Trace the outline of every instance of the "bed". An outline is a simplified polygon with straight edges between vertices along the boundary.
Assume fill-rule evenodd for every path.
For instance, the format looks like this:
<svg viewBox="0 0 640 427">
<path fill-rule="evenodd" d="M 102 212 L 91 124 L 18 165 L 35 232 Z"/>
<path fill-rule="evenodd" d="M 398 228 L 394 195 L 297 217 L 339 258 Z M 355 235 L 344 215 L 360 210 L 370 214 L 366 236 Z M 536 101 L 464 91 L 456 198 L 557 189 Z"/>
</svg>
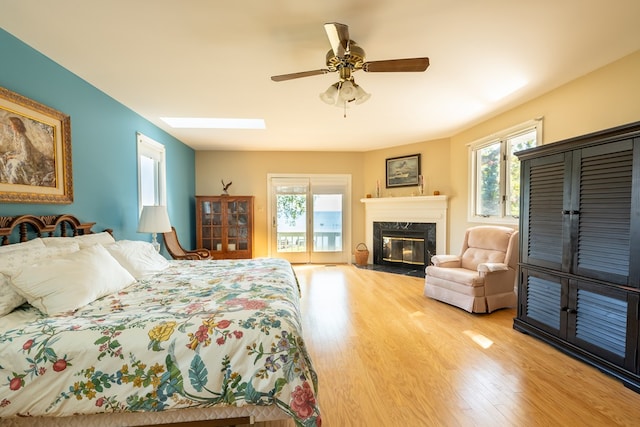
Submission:
<svg viewBox="0 0 640 427">
<path fill-rule="evenodd" d="M 165 260 L 146 242 L 116 241 L 109 232 L 91 232 L 92 223 L 82 223 L 72 216 L 25 216 L 0 218 L 0 425 L 14 426 L 31 425 L 147 425 L 190 421 L 223 419 L 229 424 L 292 418 L 297 426 L 321 426 L 320 410 L 317 401 L 317 377 L 304 343 L 299 306 L 299 288 L 291 264 L 275 257 L 243 260 Z"/>
</svg>

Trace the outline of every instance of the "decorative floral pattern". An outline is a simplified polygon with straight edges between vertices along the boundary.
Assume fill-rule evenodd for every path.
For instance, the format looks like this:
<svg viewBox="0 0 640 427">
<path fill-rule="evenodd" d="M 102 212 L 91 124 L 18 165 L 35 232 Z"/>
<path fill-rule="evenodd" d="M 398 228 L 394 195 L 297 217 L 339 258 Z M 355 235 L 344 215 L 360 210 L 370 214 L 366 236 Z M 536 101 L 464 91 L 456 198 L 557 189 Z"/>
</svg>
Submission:
<svg viewBox="0 0 640 427">
<path fill-rule="evenodd" d="M 98 300 L 70 315 L 47 317 L 34 308 L 24 305 L 1 319 L 0 332 L 0 418 L 15 416 L 60 416 L 109 412 L 152 411 L 214 405 L 275 404 L 292 417 L 298 426 L 320 426 L 321 418 L 316 398 L 317 378 L 303 340 L 298 301 L 299 289 L 291 266 L 286 261 L 271 258 L 248 260 L 198 261 L 173 261 L 167 269 L 115 294 Z"/>
</svg>

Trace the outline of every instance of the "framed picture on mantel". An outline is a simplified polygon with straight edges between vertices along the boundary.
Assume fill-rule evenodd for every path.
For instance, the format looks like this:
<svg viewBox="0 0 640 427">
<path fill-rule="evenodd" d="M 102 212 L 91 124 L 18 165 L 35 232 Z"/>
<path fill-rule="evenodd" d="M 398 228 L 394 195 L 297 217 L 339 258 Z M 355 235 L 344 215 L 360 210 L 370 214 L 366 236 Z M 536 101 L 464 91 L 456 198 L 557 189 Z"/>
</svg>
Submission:
<svg viewBox="0 0 640 427">
<path fill-rule="evenodd" d="M 416 154 L 412 155 L 390 158 L 386 159 L 386 188 L 404 187 L 411 186 L 418 186 L 421 173 L 421 154 Z"/>
</svg>

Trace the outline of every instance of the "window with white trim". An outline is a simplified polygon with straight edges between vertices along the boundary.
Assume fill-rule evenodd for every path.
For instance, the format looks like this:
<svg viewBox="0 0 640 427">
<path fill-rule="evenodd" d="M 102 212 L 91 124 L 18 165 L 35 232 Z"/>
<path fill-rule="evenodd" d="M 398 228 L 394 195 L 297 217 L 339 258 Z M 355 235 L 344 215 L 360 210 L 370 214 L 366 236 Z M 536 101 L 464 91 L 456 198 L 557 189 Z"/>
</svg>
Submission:
<svg viewBox="0 0 640 427">
<path fill-rule="evenodd" d="M 137 138 L 138 174 L 138 186 L 139 210 L 141 211 L 143 206 L 148 205 L 166 205 L 166 175 L 165 146 L 138 132 Z"/>
<path fill-rule="evenodd" d="M 513 153 L 542 144 L 542 119 L 536 119 L 508 129 L 470 144 L 469 148 L 470 156 L 470 181 L 469 222 L 495 222 L 516 224 L 519 218 L 520 198 L 520 161 Z"/>
</svg>

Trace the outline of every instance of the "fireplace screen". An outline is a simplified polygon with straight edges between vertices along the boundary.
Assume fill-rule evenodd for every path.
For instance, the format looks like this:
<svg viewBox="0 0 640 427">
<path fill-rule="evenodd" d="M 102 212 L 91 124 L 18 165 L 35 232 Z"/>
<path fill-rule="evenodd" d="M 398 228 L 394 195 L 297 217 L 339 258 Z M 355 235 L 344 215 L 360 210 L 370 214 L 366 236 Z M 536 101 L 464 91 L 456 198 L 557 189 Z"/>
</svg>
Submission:
<svg viewBox="0 0 640 427">
<path fill-rule="evenodd" d="M 384 237 L 383 237 L 383 260 L 388 262 L 397 263 L 402 263 L 416 265 L 424 265 L 424 238 Z"/>
<path fill-rule="evenodd" d="M 391 266 L 411 270 L 416 270 L 424 272 L 424 267 L 431 264 L 431 256 L 435 254 L 436 248 L 436 223 L 390 222 L 373 222 L 373 265 Z"/>
</svg>

